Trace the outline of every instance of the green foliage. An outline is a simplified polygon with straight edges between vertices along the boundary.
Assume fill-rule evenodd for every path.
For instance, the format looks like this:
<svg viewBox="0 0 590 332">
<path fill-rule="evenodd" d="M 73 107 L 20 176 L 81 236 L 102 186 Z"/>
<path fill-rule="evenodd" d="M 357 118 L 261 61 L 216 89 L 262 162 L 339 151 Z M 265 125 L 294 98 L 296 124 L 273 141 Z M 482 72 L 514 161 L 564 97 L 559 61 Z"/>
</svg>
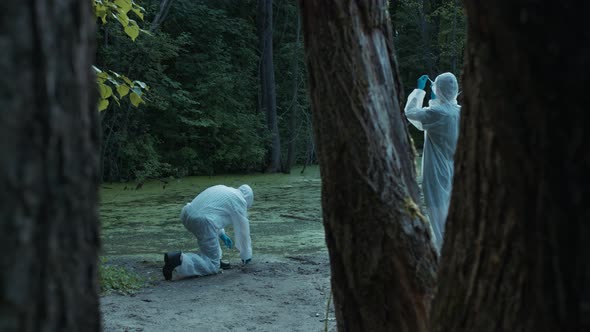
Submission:
<svg viewBox="0 0 590 332">
<path fill-rule="evenodd" d="M 144 91 L 149 89 L 146 84 L 140 81 L 133 81 L 124 75 L 121 75 L 113 71 L 104 71 L 93 65 L 96 74 L 99 93 L 98 111 L 103 111 L 107 109 L 110 103 L 110 99 L 115 101 L 120 107 L 120 99 L 127 96 L 133 106 L 138 107 L 140 103 L 144 102 L 143 97 Z M 135 41 L 140 31 L 150 34 L 146 30 L 140 29 L 136 21 L 128 17 L 129 11 L 143 21 L 145 9 L 132 0 L 94 0 L 93 5 L 94 12 L 96 17 L 101 20 L 103 25 L 107 23 L 107 17 L 113 17 L 118 21 L 128 36 Z M 116 95 L 113 91 L 117 91 Z"/>
<path fill-rule="evenodd" d="M 463 10 L 462 3 L 458 0 L 400 0 L 395 2 L 395 7 L 390 7 L 390 13 L 394 28 L 394 41 L 398 55 L 398 63 L 402 80 L 405 84 L 405 91 L 407 96 L 415 87 L 417 78 L 424 74 L 428 74 L 433 78 L 442 72 L 452 72 L 461 80 L 461 70 L 463 63 L 463 51 L 466 37 L 465 30 L 466 19 Z M 411 132 L 417 146 L 422 146 L 423 138 L 423 133 L 418 131 L 411 127 Z"/>
<path fill-rule="evenodd" d="M 140 112 L 129 112 L 129 100 L 120 100 L 121 108 L 118 112 L 103 112 L 103 178 L 110 180 L 128 180 L 166 176 L 179 176 L 253 170 L 260 168 L 265 151 L 264 116 L 257 111 L 257 67 L 258 59 L 255 28 L 253 21 L 255 6 L 252 1 L 251 11 L 241 11 L 236 8 L 249 8 L 247 2 L 231 1 L 224 2 L 176 0 L 166 19 L 152 37 L 138 39 L 133 42 L 119 33 L 117 26 L 103 26 L 99 33 L 99 40 L 108 42 L 100 46 L 98 53 L 99 65 L 136 78 L 150 86 L 150 103 L 139 105 Z M 159 1 L 145 1 L 146 20 L 159 9 Z"/>
<path fill-rule="evenodd" d="M 145 280 L 136 274 L 120 266 L 108 265 L 106 259 L 102 258 L 99 269 L 99 282 L 102 294 L 107 294 L 113 292 L 115 292 L 126 295 L 133 294 L 145 285 Z"/>
<path fill-rule="evenodd" d="M 162 169 L 167 169 L 168 165 L 160 162 L 160 157 L 156 151 L 154 139 L 150 134 L 144 134 L 132 140 L 122 148 L 121 157 L 125 162 L 137 167 L 126 167 L 124 164 L 124 169 L 128 169 L 129 171 L 127 178 L 136 179 L 142 181 L 148 178 L 158 177 L 160 174 Z"/>
<path fill-rule="evenodd" d="M 144 90 L 149 90 L 148 86 L 144 83 L 140 81 L 131 81 L 128 77 L 119 74 L 113 71 L 106 72 L 101 70 L 95 66 L 92 66 L 96 74 L 100 100 L 99 101 L 98 110 L 101 111 L 106 110 L 109 104 L 109 99 L 113 99 L 121 107 L 120 99 L 128 95 L 130 101 L 133 106 L 138 107 L 140 103 L 145 102 L 142 98 Z M 113 87 L 116 92 L 113 91 Z"/>
<path fill-rule="evenodd" d="M 416 78 L 425 73 L 434 76 L 443 72 L 450 71 L 459 77 L 463 59 L 463 50 L 465 42 L 465 18 L 461 3 L 456 0 L 401 0 L 396 2 L 396 7 L 391 9 L 391 13 L 395 31 L 395 37 L 394 41 L 397 49 L 400 71 L 406 85 L 407 90 L 411 90 L 415 85 Z"/>
<path fill-rule="evenodd" d="M 144 18 L 145 9 L 132 0 L 94 0 L 93 7 L 95 16 L 101 20 L 103 24 L 107 24 L 107 17 L 112 17 L 119 21 L 125 32 L 134 42 L 140 32 L 145 30 L 140 29 L 136 21 L 129 18 L 128 14 L 131 12 L 135 14 L 139 19 L 143 20 Z"/>
<path fill-rule="evenodd" d="M 159 26 L 146 38 L 131 39 L 125 30 L 125 20 L 118 7 L 136 19 L 143 19 L 133 9 L 137 2 L 103 1 L 102 5 L 110 2 L 110 15 L 99 14 L 100 20 L 116 19 L 120 24 L 101 24 L 97 36 L 99 42 L 97 68 L 109 68 L 96 73 L 104 86 L 99 86 L 102 98 L 111 104 L 102 103 L 101 121 L 103 133 L 101 156 L 104 180 L 127 181 L 174 176 L 201 175 L 262 170 L 269 137 L 264 114 L 258 108 L 260 47 L 256 28 L 257 0 L 175 0 Z M 444 71 L 453 71 L 459 78 L 465 37 L 465 19 L 458 0 L 401 0 L 391 3 L 390 12 L 393 20 L 400 72 L 408 94 L 414 86 L 417 78 L 425 72 L 433 76 Z M 297 44 L 297 3 L 290 0 L 273 0 L 273 40 L 278 113 L 283 157 L 288 153 L 290 112 L 296 109 L 295 130 L 296 162 L 301 163 L 306 160 L 306 150 L 311 134 L 311 117 L 302 37 Z M 153 21 L 160 9 L 160 0 L 142 0 L 140 12 L 147 22 Z M 412 132 L 417 146 L 422 146 L 423 132 Z M 119 106 L 116 112 L 111 111 L 113 104 Z M 149 85 L 149 101 L 145 88 Z"/>
</svg>

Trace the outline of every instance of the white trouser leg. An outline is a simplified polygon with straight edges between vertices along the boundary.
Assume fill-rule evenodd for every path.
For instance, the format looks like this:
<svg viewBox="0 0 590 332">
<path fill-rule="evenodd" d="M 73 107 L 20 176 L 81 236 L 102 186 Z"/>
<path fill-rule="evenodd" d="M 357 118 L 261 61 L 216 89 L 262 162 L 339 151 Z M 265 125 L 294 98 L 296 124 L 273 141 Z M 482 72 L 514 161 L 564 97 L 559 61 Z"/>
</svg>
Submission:
<svg viewBox="0 0 590 332">
<path fill-rule="evenodd" d="M 182 264 L 175 269 L 176 277 L 181 278 L 214 274 L 218 273 L 220 269 L 220 262 L 222 253 L 217 234 L 216 228 L 208 221 L 204 219 L 198 219 L 194 220 L 188 220 L 183 223 L 187 229 L 196 236 L 200 253 L 182 253 Z"/>
</svg>

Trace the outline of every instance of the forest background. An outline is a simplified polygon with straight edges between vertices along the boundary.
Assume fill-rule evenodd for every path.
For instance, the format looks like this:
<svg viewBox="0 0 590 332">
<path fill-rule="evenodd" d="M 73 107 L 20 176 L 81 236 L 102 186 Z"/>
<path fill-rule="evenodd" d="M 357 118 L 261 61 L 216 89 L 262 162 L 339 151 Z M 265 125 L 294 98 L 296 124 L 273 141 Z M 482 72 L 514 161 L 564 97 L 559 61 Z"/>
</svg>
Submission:
<svg viewBox="0 0 590 332">
<path fill-rule="evenodd" d="M 109 104 L 100 114 L 102 132 L 101 157 L 101 176 L 103 181 L 143 181 L 147 179 L 259 171 L 290 172 L 291 166 L 317 162 L 311 127 L 310 105 L 300 20 L 296 0 L 274 0 L 271 9 L 259 5 L 255 0 L 138 0 L 133 2 L 144 8 L 141 20 L 130 11 L 129 16 L 145 32 L 133 39 L 116 20 L 108 20 L 98 28 L 97 68 L 107 69 L 146 84 L 149 88 L 142 91 L 142 102 L 136 107 L 128 97 Z M 413 89 L 417 78 L 426 72 L 432 79 L 439 73 L 450 71 L 461 77 L 465 39 L 465 16 L 459 0 L 399 0 L 389 2 L 389 13 L 392 18 L 397 56 L 406 95 Z M 422 145 L 422 132 L 411 131 L 417 147 Z"/>
</svg>

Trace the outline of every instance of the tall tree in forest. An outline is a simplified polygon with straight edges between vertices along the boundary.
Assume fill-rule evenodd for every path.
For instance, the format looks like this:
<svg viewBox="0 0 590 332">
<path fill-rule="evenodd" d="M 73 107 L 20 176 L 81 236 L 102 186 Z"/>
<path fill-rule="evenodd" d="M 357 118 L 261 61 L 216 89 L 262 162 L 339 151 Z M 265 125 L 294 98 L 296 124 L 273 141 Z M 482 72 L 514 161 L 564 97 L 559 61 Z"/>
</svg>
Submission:
<svg viewBox="0 0 590 332">
<path fill-rule="evenodd" d="M 428 18 L 431 11 L 431 0 L 419 0 L 418 14 L 418 22 L 421 41 L 419 48 L 421 52 L 422 59 L 421 59 L 426 69 L 426 73 L 430 76 L 434 76 L 434 61 L 431 46 L 432 25 Z"/>
<path fill-rule="evenodd" d="M 461 5 L 458 0 L 396 0 L 389 2 L 389 11 L 395 27 L 394 41 L 397 46 L 398 59 L 403 82 L 413 82 L 424 73 L 434 76 L 449 70 L 459 76 L 462 65 L 462 56 L 465 37 L 465 16 Z M 407 84 L 406 89 L 413 89 L 413 84 Z"/>
<path fill-rule="evenodd" d="M 289 173 L 295 162 L 296 154 L 296 142 L 297 132 L 296 134 L 297 117 L 299 109 L 299 104 L 298 100 L 300 76 L 299 73 L 299 62 L 300 38 L 301 22 L 299 14 L 297 14 L 296 35 L 291 68 L 292 77 L 292 99 L 289 106 L 288 139 L 288 144 L 287 159 L 283 167 L 283 171 Z"/>
<path fill-rule="evenodd" d="M 90 1 L 66 0 L 55 0 L 50 3 L 40 0 L 26 1 L 0 1 L 0 43 L 2 47 L 0 54 L 0 150 L 0 219 L 3 227 L 0 233 L 0 249 L 3 256 L 0 265 L 0 331 L 99 331 L 100 327 L 97 288 L 97 259 L 99 243 L 98 224 L 98 164 L 99 126 L 96 108 L 96 84 L 91 69 L 94 58 L 94 20 Z"/>
<path fill-rule="evenodd" d="M 336 1 L 300 0 L 309 75 L 314 126 L 322 179 L 322 200 L 323 216 L 332 274 L 332 285 L 338 328 L 343 331 L 427 331 L 429 306 L 435 285 L 436 255 L 431 243 L 427 225 L 420 213 L 417 204 L 419 197 L 412 151 L 407 128 L 400 109 L 401 87 L 392 42 L 392 33 L 386 9 L 387 1 L 342 0 Z"/>
<path fill-rule="evenodd" d="M 587 29 L 573 29 L 590 12 L 590 2 L 567 0 L 561 2 L 545 1 L 506 0 L 491 2 L 467 0 L 468 32 L 461 131 L 456 158 L 456 171 L 440 272 L 440 281 L 432 315 L 434 331 L 519 331 L 523 332 L 590 331 L 590 194 L 587 185 L 590 181 L 589 132 L 586 127 L 587 107 L 582 98 L 589 85 L 590 34 Z"/>
<path fill-rule="evenodd" d="M 268 147 L 267 162 L 267 172 L 276 172 L 281 170 L 281 151 L 276 102 L 276 91 L 274 70 L 273 57 L 273 19 L 272 0 L 258 0 L 258 28 L 259 42 L 261 54 L 260 65 L 260 80 L 261 88 L 260 92 L 261 104 L 260 102 L 261 109 L 266 113 L 268 131 L 270 135 L 270 143 Z"/>
</svg>

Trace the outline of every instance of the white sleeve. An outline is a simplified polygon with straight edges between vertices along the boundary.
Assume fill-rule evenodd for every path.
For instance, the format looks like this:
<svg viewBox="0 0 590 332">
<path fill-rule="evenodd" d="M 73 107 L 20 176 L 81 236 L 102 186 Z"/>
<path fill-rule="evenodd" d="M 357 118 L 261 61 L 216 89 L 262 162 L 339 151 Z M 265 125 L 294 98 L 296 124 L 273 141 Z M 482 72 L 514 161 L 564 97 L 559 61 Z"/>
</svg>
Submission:
<svg viewBox="0 0 590 332">
<path fill-rule="evenodd" d="M 240 258 L 243 260 L 252 259 L 252 249 L 250 233 L 249 221 L 246 215 L 246 209 L 244 209 L 234 215 L 233 219 L 233 223 L 235 240 L 235 246 L 240 252 Z"/>
<path fill-rule="evenodd" d="M 414 89 L 408 97 L 407 103 L 405 109 L 405 114 L 407 119 L 418 129 L 423 131 L 423 121 L 426 115 L 426 113 L 423 108 L 423 104 L 426 93 L 424 90 L 418 89 Z"/>
<path fill-rule="evenodd" d="M 423 131 L 428 130 L 436 126 L 440 121 L 443 115 L 438 108 L 438 110 L 431 107 L 421 107 L 425 96 L 425 91 L 417 89 L 410 94 L 405 110 L 406 118 L 418 129 Z M 434 103 L 431 100 L 431 105 Z"/>
</svg>

